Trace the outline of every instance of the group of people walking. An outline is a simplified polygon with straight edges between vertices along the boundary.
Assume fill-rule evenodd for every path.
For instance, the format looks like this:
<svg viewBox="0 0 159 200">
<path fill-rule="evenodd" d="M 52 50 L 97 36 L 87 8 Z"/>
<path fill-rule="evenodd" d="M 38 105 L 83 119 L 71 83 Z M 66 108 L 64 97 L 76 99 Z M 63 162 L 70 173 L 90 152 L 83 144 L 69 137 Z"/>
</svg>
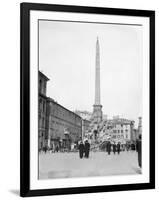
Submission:
<svg viewBox="0 0 159 200">
<path fill-rule="evenodd" d="M 87 139 L 84 144 L 82 141 L 81 141 L 78 148 L 79 148 L 79 155 L 80 159 L 84 158 L 82 157 L 89 158 L 90 146 L 90 144 Z"/>
<path fill-rule="evenodd" d="M 109 156 L 111 152 L 111 147 L 113 147 L 113 152 L 115 155 L 117 151 L 118 154 L 120 154 L 121 148 L 121 146 L 119 142 L 116 144 L 115 141 L 112 145 L 110 141 L 109 140 L 106 146 L 106 150 L 108 153 Z"/>
<path fill-rule="evenodd" d="M 115 145 L 115 141 L 112 145 L 111 142 L 109 141 L 106 146 L 106 150 L 108 153 L 109 156 L 111 152 L 111 146 L 112 148 L 113 152 L 115 155 L 117 151 L 118 154 L 120 154 L 121 148 L 121 146 L 119 142 L 116 144 Z M 139 135 L 139 138 L 136 143 L 136 150 L 138 154 L 138 164 L 141 169 L 142 165 L 142 148 L 141 135 Z M 134 150 L 134 148 L 131 149 Z M 127 151 L 129 150 L 128 148 Z"/>
<path fill-rule="evenodd" d="M 84 158 L 82 157 L 89 158 L 90 146 L 90 144 L 87 139 L 84 144 L 82 141 L 81 141 L 78 147 L 79 151 L 79 155 L 80 159 Z M 117 154 L 119 155 L 122 150 L 120 142 L 119 141 L 116 145 L 115 141 L 112 145 L 110 141 L 108 141 L 106 147 L 106 151 L 110 156 L 112 149 L 114 154 L 118 153 Z M 141 169 L 142 165 L 142 148 L 141 135 L 139 135 L 139 139 L 137 141 L 136 146 L 136 150 L 138 154 L 138 164 Z M 127 150 L 128 152 L 128 149 Z"/>
</svg>

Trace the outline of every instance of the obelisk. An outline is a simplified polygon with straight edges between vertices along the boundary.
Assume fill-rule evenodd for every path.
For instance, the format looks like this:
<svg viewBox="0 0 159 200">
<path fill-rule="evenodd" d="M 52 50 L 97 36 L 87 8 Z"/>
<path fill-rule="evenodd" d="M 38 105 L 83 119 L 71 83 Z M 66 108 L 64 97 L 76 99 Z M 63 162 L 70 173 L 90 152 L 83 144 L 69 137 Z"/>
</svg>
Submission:
<svg viewBox="0 0 159 200">
<path fill-rule="evenodd" d="M 100 51 L 99 40 L 97 36 L 96 47 L 96 54 L 95 69 L 95 104 L 93 106 L 93 121 L 97 123 L 100 123 L 102 120 L 102 106 L 100 102 Z"/>
</svg>

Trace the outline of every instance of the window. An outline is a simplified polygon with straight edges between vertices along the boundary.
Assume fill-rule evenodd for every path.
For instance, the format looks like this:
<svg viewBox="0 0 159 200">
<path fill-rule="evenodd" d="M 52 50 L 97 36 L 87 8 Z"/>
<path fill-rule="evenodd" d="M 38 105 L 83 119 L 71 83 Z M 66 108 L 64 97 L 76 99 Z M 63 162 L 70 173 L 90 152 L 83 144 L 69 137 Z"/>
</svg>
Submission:
<svg viewBox="0 0 159 200">
<path fill-rule="evenodd" d="M 40 79 L 39 84 L 39 88 L 41 94 L 42 91 L 42 80 Z"/>
<path fill-rule="evenodd" d="M 43 112 L 45 112 L 45 102 L 43 102 Z"/>
<path fill-rule="evenodd" d="M 41 106 L 42 108 L 42 99 L 40 99 L 39 101 L 39 105 L 40 113 L 42 111 Z"/>
</svg>

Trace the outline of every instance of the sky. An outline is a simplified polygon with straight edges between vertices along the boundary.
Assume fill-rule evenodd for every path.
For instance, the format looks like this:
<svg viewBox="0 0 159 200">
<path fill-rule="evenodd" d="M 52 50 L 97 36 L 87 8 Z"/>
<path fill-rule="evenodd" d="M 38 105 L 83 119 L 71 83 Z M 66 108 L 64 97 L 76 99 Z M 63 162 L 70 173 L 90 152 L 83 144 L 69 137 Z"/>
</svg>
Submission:
<svg viewBox="0 0 159 200">
<path fill-rule="evenodd" d="M 39 70 L 43 72 L 49 79 L 47 87 L 47 95 L 68 109 L 73 111 L 78 110 L 86 110 L 92 112 L 95 99 L 95 66 L 96 44 L 97 37 L 99 38 L 100 52 L 100 69 L 101 91 L 101 103 L 103 107 L 102 110 L 104 114 L 108 115 L 108 118 L 112 118 L 112 116 L 116 115 L 133 120 L 137 123 L 139 116 L 142 116 L 142 33 L 142 26 L 106 24 L 70 22 L 54 21 L 39 21 Z"/>
</svg>

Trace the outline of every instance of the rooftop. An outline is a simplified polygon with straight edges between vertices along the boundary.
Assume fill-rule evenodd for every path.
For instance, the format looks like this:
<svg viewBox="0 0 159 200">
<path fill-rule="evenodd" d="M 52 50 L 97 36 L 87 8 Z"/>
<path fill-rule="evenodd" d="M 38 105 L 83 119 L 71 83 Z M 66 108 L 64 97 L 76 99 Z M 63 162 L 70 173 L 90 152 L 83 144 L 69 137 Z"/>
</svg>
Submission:
<svg viewBox="0 0 159 200">
<path fill-rule="evenodd" d="M 51 80 L 50 79 L 40 71 L 39 70 L 39 75 L 45 79 L 47 81 Z"/>
</svg>

